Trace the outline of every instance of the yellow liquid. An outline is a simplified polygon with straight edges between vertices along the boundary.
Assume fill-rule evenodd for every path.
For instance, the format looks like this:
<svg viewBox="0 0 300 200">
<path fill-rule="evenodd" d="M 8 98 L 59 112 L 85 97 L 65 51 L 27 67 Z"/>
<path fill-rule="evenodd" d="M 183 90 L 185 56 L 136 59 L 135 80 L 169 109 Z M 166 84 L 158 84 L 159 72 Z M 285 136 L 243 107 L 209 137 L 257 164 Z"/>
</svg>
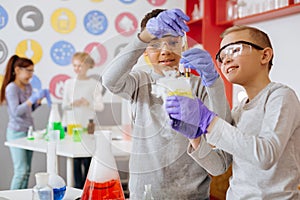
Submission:
<svg viewBox="0 0 300 200">
<path fill-rule="evenodd" d="M 81 128 L 83 127 L 79 124 L 68 124 L 67 127 L 67 131 L 68 135 L 72 135 L 73 133 L 73 128 Z"/>
<path fill-rule="evenodd" d="M 178 90 L 168 92 L 168 96 L 174 96 L 172 95 L 181 96 L 185 96 L 191 98 L 193 98 L 192 93 L 191 91 L 184 91 L 180 90 L 176 89 Z"/>
</svg>

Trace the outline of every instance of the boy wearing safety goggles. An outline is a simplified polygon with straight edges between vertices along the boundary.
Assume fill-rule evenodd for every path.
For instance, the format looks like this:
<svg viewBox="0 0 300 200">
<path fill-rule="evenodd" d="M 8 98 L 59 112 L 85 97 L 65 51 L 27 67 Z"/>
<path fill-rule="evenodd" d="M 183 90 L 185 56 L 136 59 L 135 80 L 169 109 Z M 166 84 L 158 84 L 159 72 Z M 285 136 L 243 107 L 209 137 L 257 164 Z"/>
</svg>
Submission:
<svg viewBox="0 0 300 200">
<path fill-rule="evenodd" d="M 191 76 L 190 79 L 193 93 L 221 117 L 230 119 L 230 111 L 225 95 L 223 82 L 216 71 L 212 60 L 210 56 L 206 51 L 198 49 L 191 49 L 183 53 L 181 59 L 182 43 L 182 36 L 184 36 L 184 32 L 188 31 L 188 26 L 184 23 L 190 19 L 180 9 L 166 10 L 157 9 L 145 15 L 141 23 L 141 31 L 138 37 L 128 44 L 113 61 L 103 76 L 103 85 L 112 92 L 130 101 L 132 106 L 132 149 L 129 166 L 130 175 L 129 183 L 130 195 L 130 199 L 139 200 L 143 198 L 144 185 L 151 184 L 152 191 L 154 199 L 168 199 L 193 200 L 208 199 L 209 195 L 210 175 L 202 168 L 187 154 L 186 149 L 189 141 L 176 131 L 171 128 L 168 122 L 168 116 L 165 115 L 165 111 L 163 99 L 152 94 L 152 87 L 158 79 L 163 77 L 163 71 L 174 70 L 178 71 L 179 63 L 192 62 L 192 64 L 188 67 L 197 69 L 201 76 Z M 139 70 L 131 70 L 143 54 L 147 56 L 153 68 L 152 72 L 147 72 Z M 228 154 L 221 154 L 226 157 Z"/>
<path fill-rule="evenodd" d="M 176 96 L 168 97 L 166 105 L 168 113 L 173 122 L 173 128 L 180 131 L 185 136 L 189 138 L 191 145 L 188 150 L 190 154 L 200 165 L 214 175 L 221 174 L 227 170 L 228 160 L 216 159 L 210 163 L 202 160 L 207 156 L 215 153 L 203 140 L 203 135 L 205 135 L 208 143 L 220 149 L 232 154 L 232 175 L 226 199 L 270 199 L 274 200 L 291 199 L 300 199 L 300 195 L 297 186 L 300 182 L 300 105 L 296 93 L 290 88 L 280 83 L 270 82 L 269 73 L 272 66 L 273 50 L 268 35 L 254 27 L 240 26 L 235 26 L 226 30 L 222 35 L 221 47 L 216 57 L 219 66 L 223 74 L 230 82 L 243 86 L 248 96 L 237 107 L 232 110 L 233 125 L 229 124 L 207 108 L 200 100 Z M 179 128 L 183 126 L 199 126 L 199 131 L 192 133 Z M 188 117 L 192 115 L 198 117 L 192 121 Z"/>
</svg>

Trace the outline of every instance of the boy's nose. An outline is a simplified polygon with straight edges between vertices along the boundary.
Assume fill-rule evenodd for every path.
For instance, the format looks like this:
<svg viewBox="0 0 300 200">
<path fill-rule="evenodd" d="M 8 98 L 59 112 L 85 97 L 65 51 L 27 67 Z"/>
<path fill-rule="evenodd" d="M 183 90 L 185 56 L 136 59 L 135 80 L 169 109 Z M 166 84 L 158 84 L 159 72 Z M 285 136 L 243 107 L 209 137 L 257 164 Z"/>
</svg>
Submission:
<svg viewBox="0 0 300 200">
<path fill-rule="evenodd" d="M 167 43 L 165 42 L 163 42 L 161 46 L 161 54 L 170 54 L 171 50 L 171 49 Z"/>
<path fill-rule="evenodd" d="M 224 65 L 232 61 L 232 56 L 230 55 L 225 55 L 224 60 L 223 58 L 223 63 Z"/>
</svg>

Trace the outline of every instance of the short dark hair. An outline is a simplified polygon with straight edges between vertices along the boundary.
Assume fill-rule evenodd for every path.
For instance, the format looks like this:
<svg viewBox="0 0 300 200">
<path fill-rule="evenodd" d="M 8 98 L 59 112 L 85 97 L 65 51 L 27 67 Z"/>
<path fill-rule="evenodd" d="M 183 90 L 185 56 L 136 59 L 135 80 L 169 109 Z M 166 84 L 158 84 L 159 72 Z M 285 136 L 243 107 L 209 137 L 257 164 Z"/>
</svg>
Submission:
<svg viewBox="0 0 300 200">
<path fill-rule="evenodd" d="M 156 17 L 162 12 L 166 10 L 167 9 L 155 9 L 145 15 L 141 22 L 140 27 L 142 32 L 146 27 L 146 23 L 147 25 L 148 20 L 154 17 Z"/>
</svg>

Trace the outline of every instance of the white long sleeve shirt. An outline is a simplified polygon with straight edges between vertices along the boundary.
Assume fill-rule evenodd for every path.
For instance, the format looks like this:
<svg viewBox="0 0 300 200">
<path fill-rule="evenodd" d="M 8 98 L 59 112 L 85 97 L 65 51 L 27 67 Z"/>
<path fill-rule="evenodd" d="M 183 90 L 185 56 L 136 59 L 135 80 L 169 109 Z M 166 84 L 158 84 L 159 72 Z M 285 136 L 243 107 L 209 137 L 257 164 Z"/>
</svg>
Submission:
<svg viewBox="0 0 300 200">
<path fill-rule="evenodd" d="M 71 110 L 74 112 L 74 116 L 76 124 L 80 124 L 84 127 L 86 127 L 89 119 L 94 119 L 96 111 L 102 111 L 104 108 L 102 93 L 102 84 L 94 79 L 90 78 L 85 80 L 70 79 L 66 80 L 64 87 L 64 93 L 62 107 L 65 110 Z M 71 106 L 74 101 L 82 98 L 85 98 L 89 102 L 89 106 L 78 106 L 80 107 Z"/>
<path fill-rule="evenodd" d="M 223 120 L 218 119 L 211 132 L 207 135 L 207 142 L 231 154 L 233 158 L 232 171 L 232 175 L 226 199 L 232 200 L 241 199 L 248 199 L 285 200 L 289 199 L 293 200 L 300 199 L 300 193 L 296 186 L 300 183 L 300 106 L 299 101 L 294 91 L 287 86 L 277 83 L 270 83 L 267 87 L 262 90 L 254 99 L 247 103 L 246 99 L 236 108 L 232 111 L 232 115 L 234 122 L 234 127 Z M 209 153 L 204 153 L 204 145 L 190 154 L 200 165 L 209 170 L 215 170 L 215 173 L 220 173 L 222 165 L 225 171 L 225 162 L 219 159 L 210 160 L 210 162 L 204 159 L 208 154 L 211 158 L 214 151 L 206 151 Z"/>
</svg>

